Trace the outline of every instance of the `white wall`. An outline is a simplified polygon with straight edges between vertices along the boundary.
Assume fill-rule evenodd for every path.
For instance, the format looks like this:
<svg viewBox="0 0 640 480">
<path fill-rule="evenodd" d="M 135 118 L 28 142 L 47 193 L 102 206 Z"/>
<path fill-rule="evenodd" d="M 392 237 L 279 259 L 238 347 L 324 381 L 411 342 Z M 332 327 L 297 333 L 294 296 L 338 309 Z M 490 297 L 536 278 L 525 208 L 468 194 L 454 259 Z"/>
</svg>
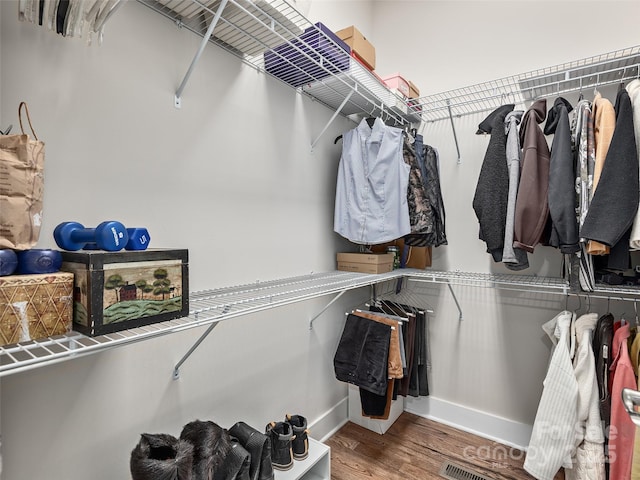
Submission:
<svg viewBox="0 0 640 480">
<path fill-rule="evenodd" d="M 38 247 L 55 247 L 50 233 L 60 221 L 75 220 L 92 225 L 109 218 L 149 227 L 153 246 L 189 248 L 192 290 L 277 278 L 334 268 L 334 253 L 348 246 L 332 232 L 335 174 L 340 152 L 331 140 L 354 124 L 339 117 L 311 153 L 309 145 L 331 116 L 331 111 L 247 66 L 218 48 L 207 48 L 184 92 L 182 110 L 173 108 L 173 97 L 200 40 L 135 2 L 129 2 L 107 23 L 104 44 L 90 46 L 17 21 L 17 2 L 0 2 L 0 125 L 17 124 L 16 112 L 19 101 L 27 100 L 38 135 L 47 142 L 44 225 Z M 214 331 L 183 368 L 180 381 L 171 381 L 172 368 L 203 330 L 188 331 L 2 379 L 1 415 L 5 480 L 127 479 L 129 454 L 142 431 L 179 434 L 181 426 L 194 418 L 211 419 L 226 427 L 240 419 L 258 427 L 289 412 L 303 413 L 317 426 L 312 433 L 320 438 L 346 419 L 346 388 L 334 379 L 332 363 L 345 312 L 367 296 L 365 291 L 343 297 L 308 329 L 308 321 L 329 299 L 325 298 L 225 322 Z M 402 72 L 428 94 L 635 45 L 637 2 L 391 2 L 297 2 L 313 21 L 320 20 L 335 29 L 354 23 L 376 44 L 378 73 Z M 563 298 L 454 286 L 464 314 L 462 323 L 447 288 L 423 289 L 411 284 L 407 292 L 435 309 L 431 324 L 431 393 L 438 398 L 523 423 L 533 422 L 549 350 L 539 326 L 566 305 Z M 506 270 L 492 263 L 479 240 L 471 201 L 488 138 L 473 135 L 482 114 L 455 119 L 464 162 L 458 166 L 449 122 L 426 124 L 425 140 L 440 149 L 449 245 L 434 250 L 434 268 L 485 272 Z M 542 247 L 531 257 L 532 267 L 526 274 L 559 275 L 559 254 Z M 595 33 L 577 43 L 580 25 Z M 596 38 L 595 19 L 602 19 Z"/>
<path fill-rule="evenodd" d="M 201 39 L 136 2 L 127 2 L 107 23 L 103 44 L 87 46 L 83 40 L 63 38 L 40 27 L 17 21 L 17 2 L 0 2 L 1 19 L 0 38 L 0 124 L 17 123 L 17 105 L 27 100 L 37 135 L 46 142 L 44 222 L 38 247 L 55 247 L 51 232 L 60 221 L 75 220 L 92 227 L 104 219 L 118 219 L 126 225 L 145 225 L 151 233 L 152 248 L 189 248 L 192 291 L 334 269 L 336 251 L 347 246 L 332 230 L 335 177 L 340 151 L 332 139 L 354 124 L 340 117 L 331 126 L 312 153 L 310 146 L 333 112 L 216 47 L 206 48 L 184 92 L 180 111 L 173 106 L 174 96 Z M 311 331 L 308 322 L 332 297 L 326 297 L 229 321 L 219 325 L 183 367 L 180 380 L 172 381 L 173 367 L 205 329 L 197 329 L 2 378 L 1 407 L 4 467 L 3 480 L 128 479 L 129 455 L 143 431 L 179 434 L 184 424 L 197 418 L 212 420 L 227 428 L 240 419 L 262 430 L 267 422 L 284 418 L 285 412 L 306 415 L 316 438 L 321 438 L 346 420 L 346 386 L 335 380 L 332 361 L 346 310 L 360 304 L 367 290 L 344 296 L 315 322 Z"/>
</svg>

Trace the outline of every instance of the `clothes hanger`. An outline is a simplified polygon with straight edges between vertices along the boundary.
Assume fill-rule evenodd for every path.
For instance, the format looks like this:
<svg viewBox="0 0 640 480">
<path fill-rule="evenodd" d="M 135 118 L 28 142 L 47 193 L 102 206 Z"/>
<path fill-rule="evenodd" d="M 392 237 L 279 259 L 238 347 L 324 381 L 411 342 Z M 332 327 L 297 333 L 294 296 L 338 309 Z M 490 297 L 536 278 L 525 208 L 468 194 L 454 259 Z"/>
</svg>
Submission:
<svg viewBox="0 0 640 480">
<path fill-rule="evenodd" d="M 13 126 L 11 123 L 6 129 L 7 130 L 0 130 L 0 135 L 9 135 L 10 131 L 12 130 Z"/>
<path fill-rule="evenodd" d="M 383 312 L 373 312 L 360 309 L 356 309 L 352 312 L 359 313 L 365 313 L 370 314 L 377 315 L 394 320 L 401 322 L 406 322 L 409 320 L 408 317 L 404 317 L 397 315 L 390 314 Z"/>
</svg>

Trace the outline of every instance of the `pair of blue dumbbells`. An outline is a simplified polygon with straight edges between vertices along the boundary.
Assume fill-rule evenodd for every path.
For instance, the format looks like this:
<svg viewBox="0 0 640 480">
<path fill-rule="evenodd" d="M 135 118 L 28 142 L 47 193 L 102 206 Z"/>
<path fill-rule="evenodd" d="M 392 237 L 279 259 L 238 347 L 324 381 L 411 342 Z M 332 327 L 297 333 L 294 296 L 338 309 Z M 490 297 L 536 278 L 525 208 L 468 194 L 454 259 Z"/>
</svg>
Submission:
<svg viewBox="0 0 640 480">
<path fill-rule="evenodd" d="M 78 222 L 63 222 L 56 227 L 53 234 L 57 245 L 62 249 L 72 251 L 83 249 L 88 250 L 95 250 L 118 251 L 123 249 L 130 250 L 146 250 L 150 241 L 150 236 L 146 228 L 127 228 L 121 223 L 117 221 L 106 221 L 101 223 L 95 228 L 86 228 Z"/>
</svg>

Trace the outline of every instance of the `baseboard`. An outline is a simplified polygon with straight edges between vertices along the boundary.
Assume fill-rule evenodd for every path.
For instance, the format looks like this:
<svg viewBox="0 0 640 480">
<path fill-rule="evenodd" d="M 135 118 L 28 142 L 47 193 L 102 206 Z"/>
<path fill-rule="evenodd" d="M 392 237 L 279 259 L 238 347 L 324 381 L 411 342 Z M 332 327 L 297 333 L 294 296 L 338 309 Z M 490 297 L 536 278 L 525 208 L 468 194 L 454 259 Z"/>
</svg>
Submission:
<svg viewBox="0 0 640 480">
<path fill-rule="evenodd" d="M 318 418 L 308 425 L 313 438 L 322 442 L 323 442 L 333 435 L 348 422 L 348 397 L 345 397 Z"/>
<path fill-rule="evenodd" d="M 405 403 L 405 411 L 458 429 L 473 434 L 522 450 L 526 450 L 532 431 L 532 425 L 517 422 L 429 396 L 416 398 L 408 396 Z"/>
</svg>

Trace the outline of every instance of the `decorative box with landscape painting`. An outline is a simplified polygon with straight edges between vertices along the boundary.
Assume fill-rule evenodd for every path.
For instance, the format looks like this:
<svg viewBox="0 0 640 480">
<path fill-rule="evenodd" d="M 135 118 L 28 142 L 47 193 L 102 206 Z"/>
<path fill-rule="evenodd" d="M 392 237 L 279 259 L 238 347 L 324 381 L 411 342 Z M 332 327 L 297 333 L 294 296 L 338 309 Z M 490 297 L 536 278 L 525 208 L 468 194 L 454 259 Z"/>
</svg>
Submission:
<svg viewBox="0 0 640 480">
<path fill-rule="evenodd" d="M 144 251 L 125 251 L 111 252 L 101 251 L 63 252 L 63 262 L 61 270 L 74 273 L 73 306 L 73 329 L 90 336 L 100 335 L 187 316 L 189 312 L 188 269 L 188 249 L 149 249 Z"/>
</svg>

